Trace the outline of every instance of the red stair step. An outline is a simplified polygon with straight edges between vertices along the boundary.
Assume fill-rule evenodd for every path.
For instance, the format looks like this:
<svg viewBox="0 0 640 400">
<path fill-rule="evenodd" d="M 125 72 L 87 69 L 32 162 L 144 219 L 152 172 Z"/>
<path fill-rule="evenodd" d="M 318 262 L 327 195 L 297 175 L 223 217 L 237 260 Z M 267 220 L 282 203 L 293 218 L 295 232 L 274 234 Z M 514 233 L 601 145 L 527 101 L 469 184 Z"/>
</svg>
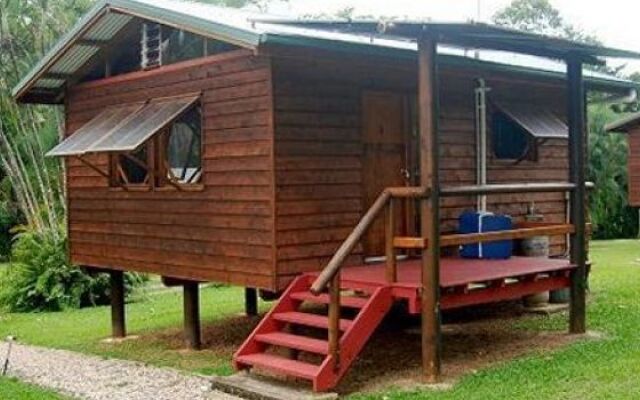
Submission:
<svg viewBox="0 0 640 400">
<path fill-rule="evenodd" d="M 283 312 L 273 314 L 274 319 L 284 322 L 319 328 L 328 329 L 329 322 L 328 317 L 314 314 L 298 312 Z M 342 331 L 346 331 L 351 325 L 353 321 L 345 319 L 340 319 L 339 328 Z"/>
<path fill-rule="evenodd" d="M 259 342 L 309 352 L 317 354 L 328 355 L 328 341 L 323 340 L 281 332 L 275 332 L 273 333 L 262 334 L 256 335 L 255 339 Z"/>
<path fill-rule="evenodd" d="M 313 380 L 319 372 L 320 368 L 319 366 L 295 360 L 285 358 L 270 354 L 260 353 L 256 353 L 237 357 L 236 362 L 242 364 L 265 369 L 272 372 L 283 374 L 309 380 Z"/>
<path fill-rule="evenodd" d="M 330 304 L 330 299 L 329 295 L 325 294 L 321 294 L 316 296 L 309 292 L 297 292 L 290 295 L 295 300 L 312 302 L 322 304 Z M 368 298 L 357 297 L 349 296 L 341 297 L 341 306 L 349 308 L 361 309 L 367 304 Z"/>
</svg>

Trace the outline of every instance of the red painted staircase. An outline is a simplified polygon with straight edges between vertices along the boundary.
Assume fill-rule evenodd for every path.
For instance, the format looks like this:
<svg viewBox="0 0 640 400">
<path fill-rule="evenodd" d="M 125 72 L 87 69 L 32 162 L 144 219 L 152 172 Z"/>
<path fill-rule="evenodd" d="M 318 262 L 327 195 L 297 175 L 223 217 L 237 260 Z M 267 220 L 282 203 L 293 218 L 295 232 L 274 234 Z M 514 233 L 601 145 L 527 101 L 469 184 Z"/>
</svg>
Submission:
<svg viewBox="0 0 640 400">
<path fill-rule="evenodd" d="M 312 381 L 314 391 L 326 391 L 335 387 L 347 371 L 392 305 L 391 287 L 381 286 L 365 294 L 352 292 L 356 287 L 349 287 L 348 283 L 342 282 L 341 305 L 346 312 L 341 313 L 340 326 L 339 362 L 337 366 L 333 357 L 329 352 L 328 333 L 329 320 L 326 314 L 326 307 L 316 307 L 310 311 L 310 305 L 327 305 L 330 297 L 326 294 L 315 296 L 309 290 L 314 277 L 310 275 L 302 275 L 292 282 L 278 302 L 264 318 L 234 356 L 234 365 L 237 370 L 252 369 L 273 375 Z"/>
</svg>

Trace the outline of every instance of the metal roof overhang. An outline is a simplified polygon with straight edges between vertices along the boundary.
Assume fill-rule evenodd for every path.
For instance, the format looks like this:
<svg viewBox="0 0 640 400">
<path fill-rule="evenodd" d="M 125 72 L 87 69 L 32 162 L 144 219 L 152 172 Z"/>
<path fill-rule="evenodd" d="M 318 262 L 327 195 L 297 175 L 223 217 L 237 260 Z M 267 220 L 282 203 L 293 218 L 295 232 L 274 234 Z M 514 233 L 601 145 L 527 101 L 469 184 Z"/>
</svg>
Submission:
<svg viewBox="0 0 640 400">
<path fill-rule="evenodd" d="M 570 41 L 521 32 L 485 24 L 469 23 L 461 24 L 407 22 L 384 24 L 384 34 L 380 34 L 380 21 L 341 22 L 286 20 L 279 21 L 273 18 L 253 18 L 246 20 L 250 25 L 227 22 L 221 16 L 218 21 L 210 15 L 202 16 L 197 13 L 185 13 L 179 9 L 171 9 L 178 4 L 188 4 L 167 1 L 117 0 L 100 0 L 47 54 L 25 77 L 14 89 L 13 96 L 21 102 L 60 104 L 64 96 L 65 87 L 78 71 L 100 53 L 100 43 L 113 39 L 134 17 L 143 18 L 214 39 L 221 40 L 254 50 L 265 42 L 328 48 L 341 50 L 370 52 L 390 56 L 402 55 L 415 58 L 415 50 L 375 45 L 362 40 L 366 37 L 409 40 L 416 40 L 427 31 L 437 34 L 442 43 L 448 43 L 461 47 L 500 50 L 556 58 L 563 58 L 571 54 L 582 58 L 587 62 L 598 62 L 597 57 L 615 57 L 640 58 L 638 53 L 576 43 Z M 630 89 L 633 83 L 586 76 L 585 80 L 595 90 Z M 262 31 L 251 28 L 253 23 L 274 26 L 301 26 L 324 30 L 312 32 L 282 32 Z M 509 69 L 509 65 L 466 59 L 470 65 L 491 68 Z M 523 67 L 515 67 L 516 72 L 535 73 L 561 78 L 563 74 Z M 331 39 L 331 32 L 348 32 L 359 33 L 360 37 L 336 40 Z M 443 62 L 462 62 L 455 57 L 444 55 Z"/>
<path fill-rule="evenodd" d="M 634 128 L 640 126 L 640 111 L 626 116 L 620 119 L 609 124 L 605 125 L 605 132 L 614 133 L 628 133 Z"/>
<path fill-rule="evenodd" d="M 561 119 L 548 109 L 537 107 L 533 107 L 529 104 L 507 103 L 494 103 L 495 107 L 530 134 L 535 139 L 569 139 L 569 130 L 567 125 Z"/>
<path fill-rule="evenodd" d="M 254 49 L 259 45 L 261 38 L 257 33 L 220 23 L 215 23 L 207 19 L 201 19 L 166 10 L 162 8 L 132 0 L 100 0 L 80 19 L 68 33 L 64 35 L 15 87 L 12 92 L 13 97 L 22 102 L 37 102 L 55 104 L 60 103 L 60 94 L 69 78 L 101 50 L 100 43 L 106 43 L 113 38 L 135 17 L 142 18 L 214 39 L 222 40 L 245 48 Z"/>
<path fill-rule="evenodd" d="M 570 57 L 576 57 L 589 64 L 601 64 L 599 57 L 640 59 L 640 52 L 631 51 L 581 43 L 569 40 L 543 35 L 530 33 L 484 23 L 471 22 L 463 23 L 415 22 L 407 21 L 400 22 L 360 21 L 329 21 L 277 20 L 269 19 L 268 23 L 277 23 L 349 33 L 371 34 L 371 35 L 413 39 L 417 40 L 426 35 L 430 35 L 436 38 L 438 43 L 474 49 L 496 50 L 559 59 L 566 59 Z"/>
<path fill-rule="evenodd" d="M 148 102 L 107 108 L 86 124 L 47 153 L 47 157 L 81 156 L 92 153 L 132 152 L 161 131 L 198 101 L 200 94 L 178 97 L 153 99 Z"/>
</svg>

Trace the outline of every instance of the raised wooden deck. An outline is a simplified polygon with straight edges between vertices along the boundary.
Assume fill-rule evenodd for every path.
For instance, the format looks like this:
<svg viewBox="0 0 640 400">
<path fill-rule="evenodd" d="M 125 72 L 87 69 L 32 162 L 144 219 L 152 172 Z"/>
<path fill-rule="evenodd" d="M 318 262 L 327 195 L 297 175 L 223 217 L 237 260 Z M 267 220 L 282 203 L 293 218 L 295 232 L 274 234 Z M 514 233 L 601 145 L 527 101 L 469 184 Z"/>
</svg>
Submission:
<svg viewBox="0 0 640 400">
<path fill-rule="evenodd" d="M 482 304 L 515 299 L 531 294 L 568 287 L 570 286 L 569 274 L 574 267 L 567 259 L 534 258 L 530 257 L 514 257 L 504 260 L 485 260 L 454 258 L 442 258 L 440 267 L 441 309 L 448 309 L 478 304 Z M 392 285 L 392 293 L 395 298 L 408 300 L 410 313 L 420 313 L 421 259 L 398 261 L 398 281 Z M 341 279 L 343 288 L 370 290 L 388 285 L 385 279 L 385 263 L 378 263 L 345 267 L 342 271 Z M 313 278 L 318 274 L 312 273 Z"/>
</svg>

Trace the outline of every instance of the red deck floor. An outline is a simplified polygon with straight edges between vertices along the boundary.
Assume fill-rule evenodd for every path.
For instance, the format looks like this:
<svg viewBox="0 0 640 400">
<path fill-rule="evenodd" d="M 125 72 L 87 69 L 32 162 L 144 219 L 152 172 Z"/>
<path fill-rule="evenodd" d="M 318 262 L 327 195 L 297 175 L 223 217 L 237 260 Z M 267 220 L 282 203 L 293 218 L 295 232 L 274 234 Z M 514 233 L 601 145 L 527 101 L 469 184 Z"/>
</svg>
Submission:
<svg viewBox="0 0 640 400">
<path fill-rule="evenodd" d="M 522 257 L 513 257 L 506 260 L 486 260 L 451 258 L 442 258 L 440 268 L 441 303 L 443 308 L 452 308 L 519 298 L 525 295 L 568 287 L 570 282 L 568 272 L 574 268 L 567 259 L 557 259 Z M 394 297 L 408 299 L 411 312 L 419 312 L 419 290 L 421 286 L 421 259 L 411 259 L 398 262 L 398 280 L 393 286 Z M 344 287 L 367 289 L 386 285 L 385 272 L 385 263 L 377 263 L 343 268 L 341 277 Z M 478 289 L 469 285 L 483 283 Z"/>
<path fill-rule="evenodd" d="M 572 269 L 569 261 L 565 259 L 533 258 L 528 257 L 514 257 L 504 260 L 487 260 L 452 258 L 442 258 L 440 266 L 440 287 L 445 288 L 463 285 L 471 283 L 493 281 L 497 279 L 512 278 L 534 274 L 545 273 L 561 270 Z M 342 280 L 351 281 L 375 284 L 385 284 L 385 263 L 380 263 L 357 266 L 347 267 L 342 270 Z M 421 284 L 421 261 L 417 259 L 398 261 L 398 286 L 413 287 L 419 288 Z"/>
</svg>

